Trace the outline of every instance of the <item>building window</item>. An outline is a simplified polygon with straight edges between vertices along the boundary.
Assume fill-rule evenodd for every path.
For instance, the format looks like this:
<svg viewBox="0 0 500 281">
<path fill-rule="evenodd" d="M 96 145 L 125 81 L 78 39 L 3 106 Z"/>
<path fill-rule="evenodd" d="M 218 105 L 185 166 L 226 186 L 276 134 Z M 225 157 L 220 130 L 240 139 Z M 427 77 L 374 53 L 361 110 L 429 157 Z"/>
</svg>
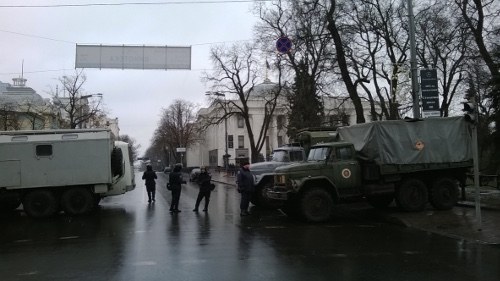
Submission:
<svg viewBox="0 0 500 281">
<path fill-rule="evenodd" d="M 277 118 L 277 129 L 279 130 L 283 129 L 284 125 L 285 117 L 284 115 L 278 115 Z"/>
<path fill-rule="evenodd" d="M 244 148 L 244 136 L 240 135 L 239 137 L 238 135 L 238 148 Z"/>
<path fill-rule="evenodd" d="M 341 114 L 334 114 L 325 116 L 325 122 L 327 126 L 345 126 L 349 125 L 349 115 L 348 115 L 344 113 L 339 113 Z"/>
<path fill-rule="evenodd" d="M 278 136 L 277 142 L 278 140 L 278 147 L 284 146 L 283 145 L 283 136 Z"/>
<path fill-rule="evenodd" d="M 240 128 L 244 128 L 244 118 L 240 115 L 238 115 L 237 118 L 237 127 Z"/>
<path fill-rule="evenodd" d="M 228 135 L 228 141 L 227 139 L 228 143 L 228 148 L 234 148 L 234 142 L 233 135 Z"/>
<path fill-rule="evenodd" d="M 266 136 L 265 140 L 266 154 L 266 155 L 270 155 L 271 153 L 271 149 L 270 145 L 269 136 Z"/>
</svg>

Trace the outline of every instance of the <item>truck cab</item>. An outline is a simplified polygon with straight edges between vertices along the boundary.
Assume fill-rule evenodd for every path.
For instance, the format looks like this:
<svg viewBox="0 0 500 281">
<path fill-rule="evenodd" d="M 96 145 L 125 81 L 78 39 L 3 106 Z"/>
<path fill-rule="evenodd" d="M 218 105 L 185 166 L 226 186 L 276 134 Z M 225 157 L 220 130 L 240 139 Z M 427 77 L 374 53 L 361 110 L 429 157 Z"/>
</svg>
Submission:
<svg viewBox="0 0 500 281">
<path fill-rule="evenodd" d="M 306 163 L 295 164 L 276 168 L 273 187 L 266 190 L 267 196 L 272 199 L 288 201 L 298 205 L 293 207 L 294 209 L 298 208 L 301 214 L 309 221 L 323 221 L 330 215 L 334 204 L 343 198 L 361 196 L 362 192 L 361 169 L 360 164 L 356 158 L 356 154 L 353 144 L 346 142 L 332 142 L 318 144 L 311 147 Z M 309 202 L 316 202 L 314 205 Z"/>
<path fill-rule="evenodd" d="M 251 200 L 254 205 L 258 205 L 270 208 L 275 208 L 282 204 L 280 201 L 270 200 L 266 194 L 266 188 L 272 187 L 274 176 L 274 170 L 278 167 L 306 161 L 306 155 L 304 149 L 299 146 L 285 146 L 276 149 L 273 151 L 273 155 L 271 161 L 256 163 L 252 163 L 250 166 L 250 172 L 254 175 L 255 183 L 255 192 Z"/>
</svg>

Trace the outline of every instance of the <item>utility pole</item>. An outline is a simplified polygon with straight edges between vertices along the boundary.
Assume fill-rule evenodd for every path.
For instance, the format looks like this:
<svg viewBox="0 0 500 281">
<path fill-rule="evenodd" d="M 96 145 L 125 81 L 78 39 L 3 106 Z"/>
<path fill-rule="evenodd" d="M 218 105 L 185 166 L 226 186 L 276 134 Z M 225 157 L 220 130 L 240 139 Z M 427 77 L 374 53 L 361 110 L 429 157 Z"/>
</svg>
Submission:
<svg viewBox="0 0 500 281">
<path fill-rule="evenodd" d="M 216 92 L 206 92 L 206 95 L 210 96 L 211 95 L 224 98 L 224 104 L 223 108 L 224 112 L 224 123 L 225 149 L 225 153 L 223 156 L 223 162 L 226 173 L 228 172 L 228 162 L 230 155 L 229 157 L 228 150 L 228 140 L 227 121 L 227 111 L 226 107 L 227 105 L 226 96 L 224 93 Z"/>
<path fill-rule="evenodd" d="M 482 227 L 482 223 L 480 201 L 480 190 L 479 163 L 477 131 L 479 120 L 479 116 L 477 102 L 475 95 L 468 95 L 467 98 L 467 102 L 463 102 L 464 106 L 463 110 L 465 113 L 465 120 L 471 124 L 472 128 L 472 142 L 473 168 L 474 178 L 475 200 L 475 206 L 477 225 L 478 230 L 481 231 Z"/>
<path fill-rule="evenodd" d="M 411 78 L 412 86 L 413 108 L 413 114 L 414 118 L 420 118 L 420 106 L 419 89 L 417 71 L 416 49 L 415 28 L 412 0 L 407 0 L 408 11 L 409 23 L 410 49 L 410 58 Z"/>
</svg>

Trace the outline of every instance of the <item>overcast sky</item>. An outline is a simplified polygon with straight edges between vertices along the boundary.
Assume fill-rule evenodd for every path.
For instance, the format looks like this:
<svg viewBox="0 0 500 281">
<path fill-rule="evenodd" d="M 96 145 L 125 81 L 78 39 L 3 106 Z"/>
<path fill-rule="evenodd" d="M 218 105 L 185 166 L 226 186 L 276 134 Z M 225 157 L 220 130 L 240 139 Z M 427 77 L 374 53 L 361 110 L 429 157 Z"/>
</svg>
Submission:
<svg viewBox="0 0 500 281">
<path fill-rule="evenodd" d="M 27 80 L 27 86 L 32 88 L 44 98 L 50 98 L 50 92 L 55 89 L 59 77 L 74 75 L 76 44 L 149 45 L 192 46 L 192 70 L 146 70 L 86 69 L 87 81 L 84 88 L 86 94 L 103 93 L 103 100 L 111 118 L 119 118 L 120 133 L 129 135 L 141 145 L 141 155 L 149 145 L 151 138 L 160 118 L 161 108 L 166 108 L 176 99 L 184 99 L 204 106 L 207 102 L 205 93 L 208 89 L 201 80 L 202 71 L 212 68 L 209 58 L 209 50 L 212 45 L 224 42 L 231 45 L 235 41 L 252 39 L 252 28 L 257 19 L 251 12 L 252 3 L 227 0 L 212 1 L 208 0 L 19 0 L 0 0 L 0 81 L 12 84 L 12 78 L 20 76 L 24 59 L 24 76 Z M 134 5 L 57 7 L 53 6 L 69 4 L 128 3 L 164 3 L 155 5 Z M 26 6 L 45 5 L 52 7 L 6 7 L 13 5 Z"/>
</svg>

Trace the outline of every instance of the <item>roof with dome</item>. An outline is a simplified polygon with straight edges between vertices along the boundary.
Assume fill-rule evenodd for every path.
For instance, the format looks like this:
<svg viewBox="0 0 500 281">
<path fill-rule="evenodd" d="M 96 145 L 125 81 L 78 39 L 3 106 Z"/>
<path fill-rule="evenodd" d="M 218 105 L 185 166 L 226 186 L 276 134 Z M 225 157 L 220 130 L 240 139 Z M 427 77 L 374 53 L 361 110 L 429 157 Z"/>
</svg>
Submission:
<svg viewBox="0 0 500 281">
<path fill-rule="evenodd" d="M 31 103 L 35 105 L 42 105 L 45 103 L 44 99 L 31 88 L 25 86 L 26 79 L 22 78 L 13 78 L 14 85 L 7 83 L 2 83 L 0 80 L 0 104 L 14 104 L 19 105 L 25 103 Z"/>
</svg>

